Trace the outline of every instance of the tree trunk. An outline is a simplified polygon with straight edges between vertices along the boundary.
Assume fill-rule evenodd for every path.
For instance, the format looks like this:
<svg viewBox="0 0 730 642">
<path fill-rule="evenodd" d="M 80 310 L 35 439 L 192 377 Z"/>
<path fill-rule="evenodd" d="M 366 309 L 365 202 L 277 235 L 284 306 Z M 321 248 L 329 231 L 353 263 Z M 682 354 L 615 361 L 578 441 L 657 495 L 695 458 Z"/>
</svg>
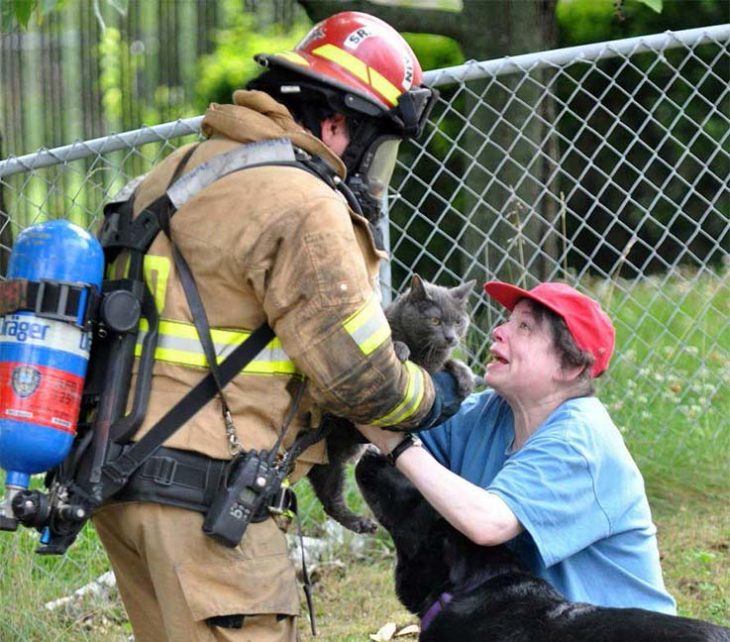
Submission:
<svg viewBox="0 0 730 642">
<path fill-rule="evenodd" d="M 551 231 L 557 209 L 544 180 L 552 174 L 557 152 L 545 130 L 549 126 L 552 102 L 544 87 L 546 80 L 541 70 L 491 76 L 468 84 L 464 113 L 469 115 L 464 143 L 465 151 L 464 179 L 469 187 L 465 210 L 472 224 L 464 239 L 466 261 L 477 255 L 489 272 L 484 276 L 531 286 L 533 279 L 542 280 L 549 274 L 547 252 L 555 252 Z M 464 0 L 462 48 L 466 59 L 493 60 L 506 56 L 537 52 L 551 48 L 555 42 L 554 0 L 515 1 L 496 3 Z"/>
</svg>

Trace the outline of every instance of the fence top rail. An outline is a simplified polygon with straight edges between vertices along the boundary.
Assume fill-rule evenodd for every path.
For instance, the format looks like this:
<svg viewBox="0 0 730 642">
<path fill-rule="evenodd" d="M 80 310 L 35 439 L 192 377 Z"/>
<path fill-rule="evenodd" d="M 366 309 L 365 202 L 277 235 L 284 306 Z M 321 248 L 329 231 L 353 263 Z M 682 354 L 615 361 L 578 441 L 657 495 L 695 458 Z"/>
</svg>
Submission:
<svg viewBox="0 0 730 642">
<path fill-rule="evenodd" d="M 462 65 L 427 71 L 424 75 L 425 84 L 437 86 L 535 69 L 560 66 L 578 62 L 592 62 L 622 55 L 646 52 L 656 52 L 683 46 L 694 46 L 707 43 L 730 42 L 730 24 L 718 25 L 616 40 L 501 58 L 482 62 L 470 61 Z M 154 142 L 160 142 L 199 132 L 202 115 L 154 126 L 150 126 L 50 149 L 43 149 L 30 154 L 0 160 L 0 178 L 85 158 Z"/>
<path fill-rule="evenodd" d="M 116 151 L 155 142 L 162 142 L 179 137 L 199 133 L 202 115 L 162 124 L 110 135 L 86 141 L 79 141 L 63 146 L 50 149 L 41 149 L 37 152 L 0 161 L 0 178 L 23 172 L 30 171 Z"/>
<path fill-rule="evenodd" d="M 424 83 L 436 86 L 544 68 L 553 68 L 579 62 L 594 62 L 623 55 L 651 52 L 655 53 L 673 48 L 711 43 L 726 42 L 730 43 L 730 23 L 712 26 L 676 31 L 668 31 L 661 33 L 532 53 L 480 62 L 470 60 L 462 65 L 424 72 Z"/>
</svg>

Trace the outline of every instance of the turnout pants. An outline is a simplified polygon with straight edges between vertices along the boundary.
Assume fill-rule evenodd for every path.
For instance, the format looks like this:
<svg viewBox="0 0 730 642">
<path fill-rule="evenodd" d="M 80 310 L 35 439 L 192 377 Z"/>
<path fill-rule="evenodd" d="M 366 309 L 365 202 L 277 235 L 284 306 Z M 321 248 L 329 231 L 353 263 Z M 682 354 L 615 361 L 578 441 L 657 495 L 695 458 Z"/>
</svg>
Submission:
<svg viewBox="0 0 730 642">
<path fill-rule="evenodd" d="M 111 503 L 98 510 L 93 519 L 97 531 L 110 559 L 124 604 L 137 642 L 297 642 L 296 620 L 299 610 L 298 590 L 294 568 L 288 558 L 286 537 L 271 519 L 249 525 L 241 543 L 237 548 L 227 548 L 204 534 L 201 529 L 203 517 L 200 513 L 171 506 L 141 502 Z"/>
</svg>

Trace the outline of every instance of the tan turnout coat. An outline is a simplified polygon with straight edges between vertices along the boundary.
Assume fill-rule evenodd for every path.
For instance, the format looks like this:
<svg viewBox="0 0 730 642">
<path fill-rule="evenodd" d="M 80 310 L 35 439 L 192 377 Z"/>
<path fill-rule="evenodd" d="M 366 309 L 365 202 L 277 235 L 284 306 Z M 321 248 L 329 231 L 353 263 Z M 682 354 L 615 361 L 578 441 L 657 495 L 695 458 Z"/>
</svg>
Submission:
<svg viewBox="0 0 730 642">
<path fill-rule="evenodd" d="M 300 169 L 271 166 L 241 170 L 216 181 L 190 200 L 171 218 L 173 239 L 191 267 L 212 328 L 251 331 L 267 320 L 297 373 L 242 374 L 225 389 L 240 440 L 245 448 L 270 448 L 291 404 L 292 382 L 306 376 L 307 394 L 285 439 L 289 444 L 300 429 L 317 425 L 321 409 L 365 423 L 384 418 L 408 395 L 409 372 L 395 356 L 390 341 L 383 341 L 375 352 L 365 354 L 344 324 L 376 296 L 376 283 L 381 255 L 376 249 L 366 220 L 348 209 L 342 197 L 319 179 Z M 241 91 L 235 94 L 236 105 L 211 105 L 202 126 L 210 139 L 198 146 L 186 166 L 186 172 L 216 155 L 243 143 L 285 137 L 308 152 L 321 156 L 344 177 L 344 165 L 321 141 L 302 130 L 283 107 L 264 93 Z M 176 277 L 167 239 L 161 233 L 151 246 L 146 263 L 147 278 L 162 308 L 161 318 L 193 325 L 183 289 Z M 165 445 L 200 452 L 216 458 L 229 457 L 219 402 L 214 399 L 171 438 Z M 181 396 L 205 374 L 206 368 L 178 365 L 173 361 L 156 361 L 150 406 L 142 433 L 179 400 Z M 178 150 L 152 171 L 136 194 L 135 213 L 163 193 L 185 149 Z M 430 408 L 433 394 L 428 376 L 423 378 L 422 396 L 403 426 L 416 424 Z M 323 462 L 324 450 L 321 444 L 304 455 L 303 461 Z M 382 315 L 376 322 L 387 324 Z"/>
<path fill-rule="evenodd" d="M 297 387 L 305 381 L 306 391 L 284 443 L 289 445 L 300 430 L 317 426 L 323 410 L 364 423 L 397 424 L 404 428 L 417 424 L 430 410 L 434 394 L 430 378 L 412 363 L 402 364 L 395 356 L 376 288 L 380 258 L 366 221 L 348 209 L 343 198 L 319 179 L 299 168 L 267 166 L 242 170 L 215 181 L 184 204 L 172 217 L 172 238 L 190 266 L 210 322 L 216 346 L 230 346 L 267 320 L 277 339 L 225 389 L 239 440 L 245 449 L 273 447 Z M 137 641 L 232 640 L 291 642 L 296 639 L 297 587 L 284 536 L 270 520 L 250 525 L 239 547 L 229 550 L 201 533 L 202 514 L 164 505 L 132 502 L 105 505 L 95 516 L 95 524 L 110 557 Z M 138 439 L 207 373 L 193 323 L 165 235 L 159 233 L 145 259 L 145 274 L 161 314 L 161 337 L 156 353 L 149 409 Z M 234 105 L 211 105 L 202 124 L 208 138 L 195 149 L 184 171 L 244 143 L 284 137 L 310 153 L 321 156 L 344 178 L 344 166 L 330 149 L 295 123 L 285 108 L 262 92 L 237 91 Z M 164 445 L 224 459 L 230 457 L 219 401 L 215 398 L 182 427 Z M 135 199 L 135 215 L 164 192 L 186 148 L 177 150 L 151 171 L 139 187 Z M 303 454 L 293 478 L 303 475 L 311 464 L 327 460 L 322 442 Z M 206 625 L 208 617 L 245 614 L 243 629 L 222 629 Z M 124 256 L 112 268 L 124 271 Z"/>
</svg>

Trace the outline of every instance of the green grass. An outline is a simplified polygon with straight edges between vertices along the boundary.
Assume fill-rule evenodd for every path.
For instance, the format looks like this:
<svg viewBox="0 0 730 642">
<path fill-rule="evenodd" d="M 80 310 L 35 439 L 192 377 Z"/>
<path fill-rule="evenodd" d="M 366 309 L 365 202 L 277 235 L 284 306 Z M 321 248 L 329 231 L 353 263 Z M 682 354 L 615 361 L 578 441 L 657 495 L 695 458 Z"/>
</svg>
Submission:
<svg viewBox="0 0 730 642">
<path fill-rule="evenodd" d="M 664 503 L 655 512 L 666 584 L 677 600 L 682 615 L 710 620 L 730 628 L 730 508 L 726 501 L 700 501 L 694 499 L 677 502 L 673 507 Z"/>
<path fill-rule="evenodd" d="M 0 577 L 0 640 L 21 640 L 49 642 L 94 642 L 100 640 L 110 641 L 125 639 L 115 633 L 100 637 L 100 631 L 116 631 L 121 636 L 125 627 L 126 617 L 118 599 L 111 602 L 85 601 L 81 609 L 72 612 L 61 608 L 51 612 L 43 606 L 48 602 L 69 595 L 108 570 L 108 562 L 93 529 L 87 525 L 78 540 L 65 556 L 40 556 L 33 553 L 38 543 L 37 533 L 22 528 L 17 533 L 0 533 L 0 557 L 3 561 Z"/>
<path fill-rule="evenodd" d="M 629 283 L 619 282 L 617 287 L 606 289 L 605 284 L 593 289 L 613 319 L 617 331 L 616 352 L 605 382 L 599 381 L 599 395 L 606 404 L 643 472 L 649 487 L 659 500 L 688 490 L 719 495 L 727 488 L 727 463 L 730 459 L 730 326 L 730 288 L 727 276 L 701 277 L 688 273 L 668 282 L 650 279 Z"/>
<path fill-rule="evenodd" d="M 0 640 L 17 640 L 65 642 L 123 642 L 129 633 L 118 598 L 110 604 L 85 604 L 80 614 L 50 613 L 41 607 L 47 601 L 70 593 L 106 570 L 105 560 L 92 531 L 88 530 L 65 558 L 42 558 L 33 555 L 34 537 L 29 532 L 0 536 L 0 555 L 3 561 L 0 591 Z M 730 627 L 730 504 L 696 496 L 678 501 L 674 504 L 653 502 L 666 585 L 678 602 L 680 614 L 705 619 Z M 314 599 L 319 636 L 312 638 L 306 617 L 301 617 L 300 628 L 303 641 L 336 642 L 365 641 L 387 622 L 395 622 L 399 629 L 416 620 L 400 605 L 394 593 L 392 548 L 384 534 L 380 533 L 371 539 L 365 551 L 356 556 L 344 553 L 314 568 L 315 588 Z M 413 636 L 403 636 L 398 640 L 415 640 Z"/>
<path fill-rule="evenodd" d="M 615 320 L 618 347 L 606 381 L 600 381 L 599 396 L 605 401 L 644 474 L 657 523 L 667 586 L 676 597 L 682 614 L 730 625 L 730 508 L 723 499 L 730 491 L 727 466 L 730 459 L 730 338 L 727 320 L 730 315 L 730 289 L 725 277 L 701 278 L 685 274 L 665 284 L 651 279 L 613 286 L 598 282 L 587 285 Z M 35 532 L 0 533 L 0 639 L 52 642 L 115 642 L 127 639 L 129 628 L 118 600 L 108 604 L 85 604 L 79 612 L 47 611 L 42 604 L 74 592 L 109 568 L 92 528 L 88 528 L 64 557 L 41 557 L 32 553 L 37 543 Z M 414 620 L 397 602 L 392 585 L 392 551 L 381 533 L 361 556 L 342 556 L 342 562 L 319 566 L 315 598 L 322 642 L 365 640 L 388 621 L 403 626 Z M 320 535 L 324 516 L 307 483 L 297 485 L 306 535 Z M 362 506 L 351 482 L 348 491 L 350 505 Z M 306 622 L 301 622 L 303 640 L 311 639 Z"/>
</svg>

